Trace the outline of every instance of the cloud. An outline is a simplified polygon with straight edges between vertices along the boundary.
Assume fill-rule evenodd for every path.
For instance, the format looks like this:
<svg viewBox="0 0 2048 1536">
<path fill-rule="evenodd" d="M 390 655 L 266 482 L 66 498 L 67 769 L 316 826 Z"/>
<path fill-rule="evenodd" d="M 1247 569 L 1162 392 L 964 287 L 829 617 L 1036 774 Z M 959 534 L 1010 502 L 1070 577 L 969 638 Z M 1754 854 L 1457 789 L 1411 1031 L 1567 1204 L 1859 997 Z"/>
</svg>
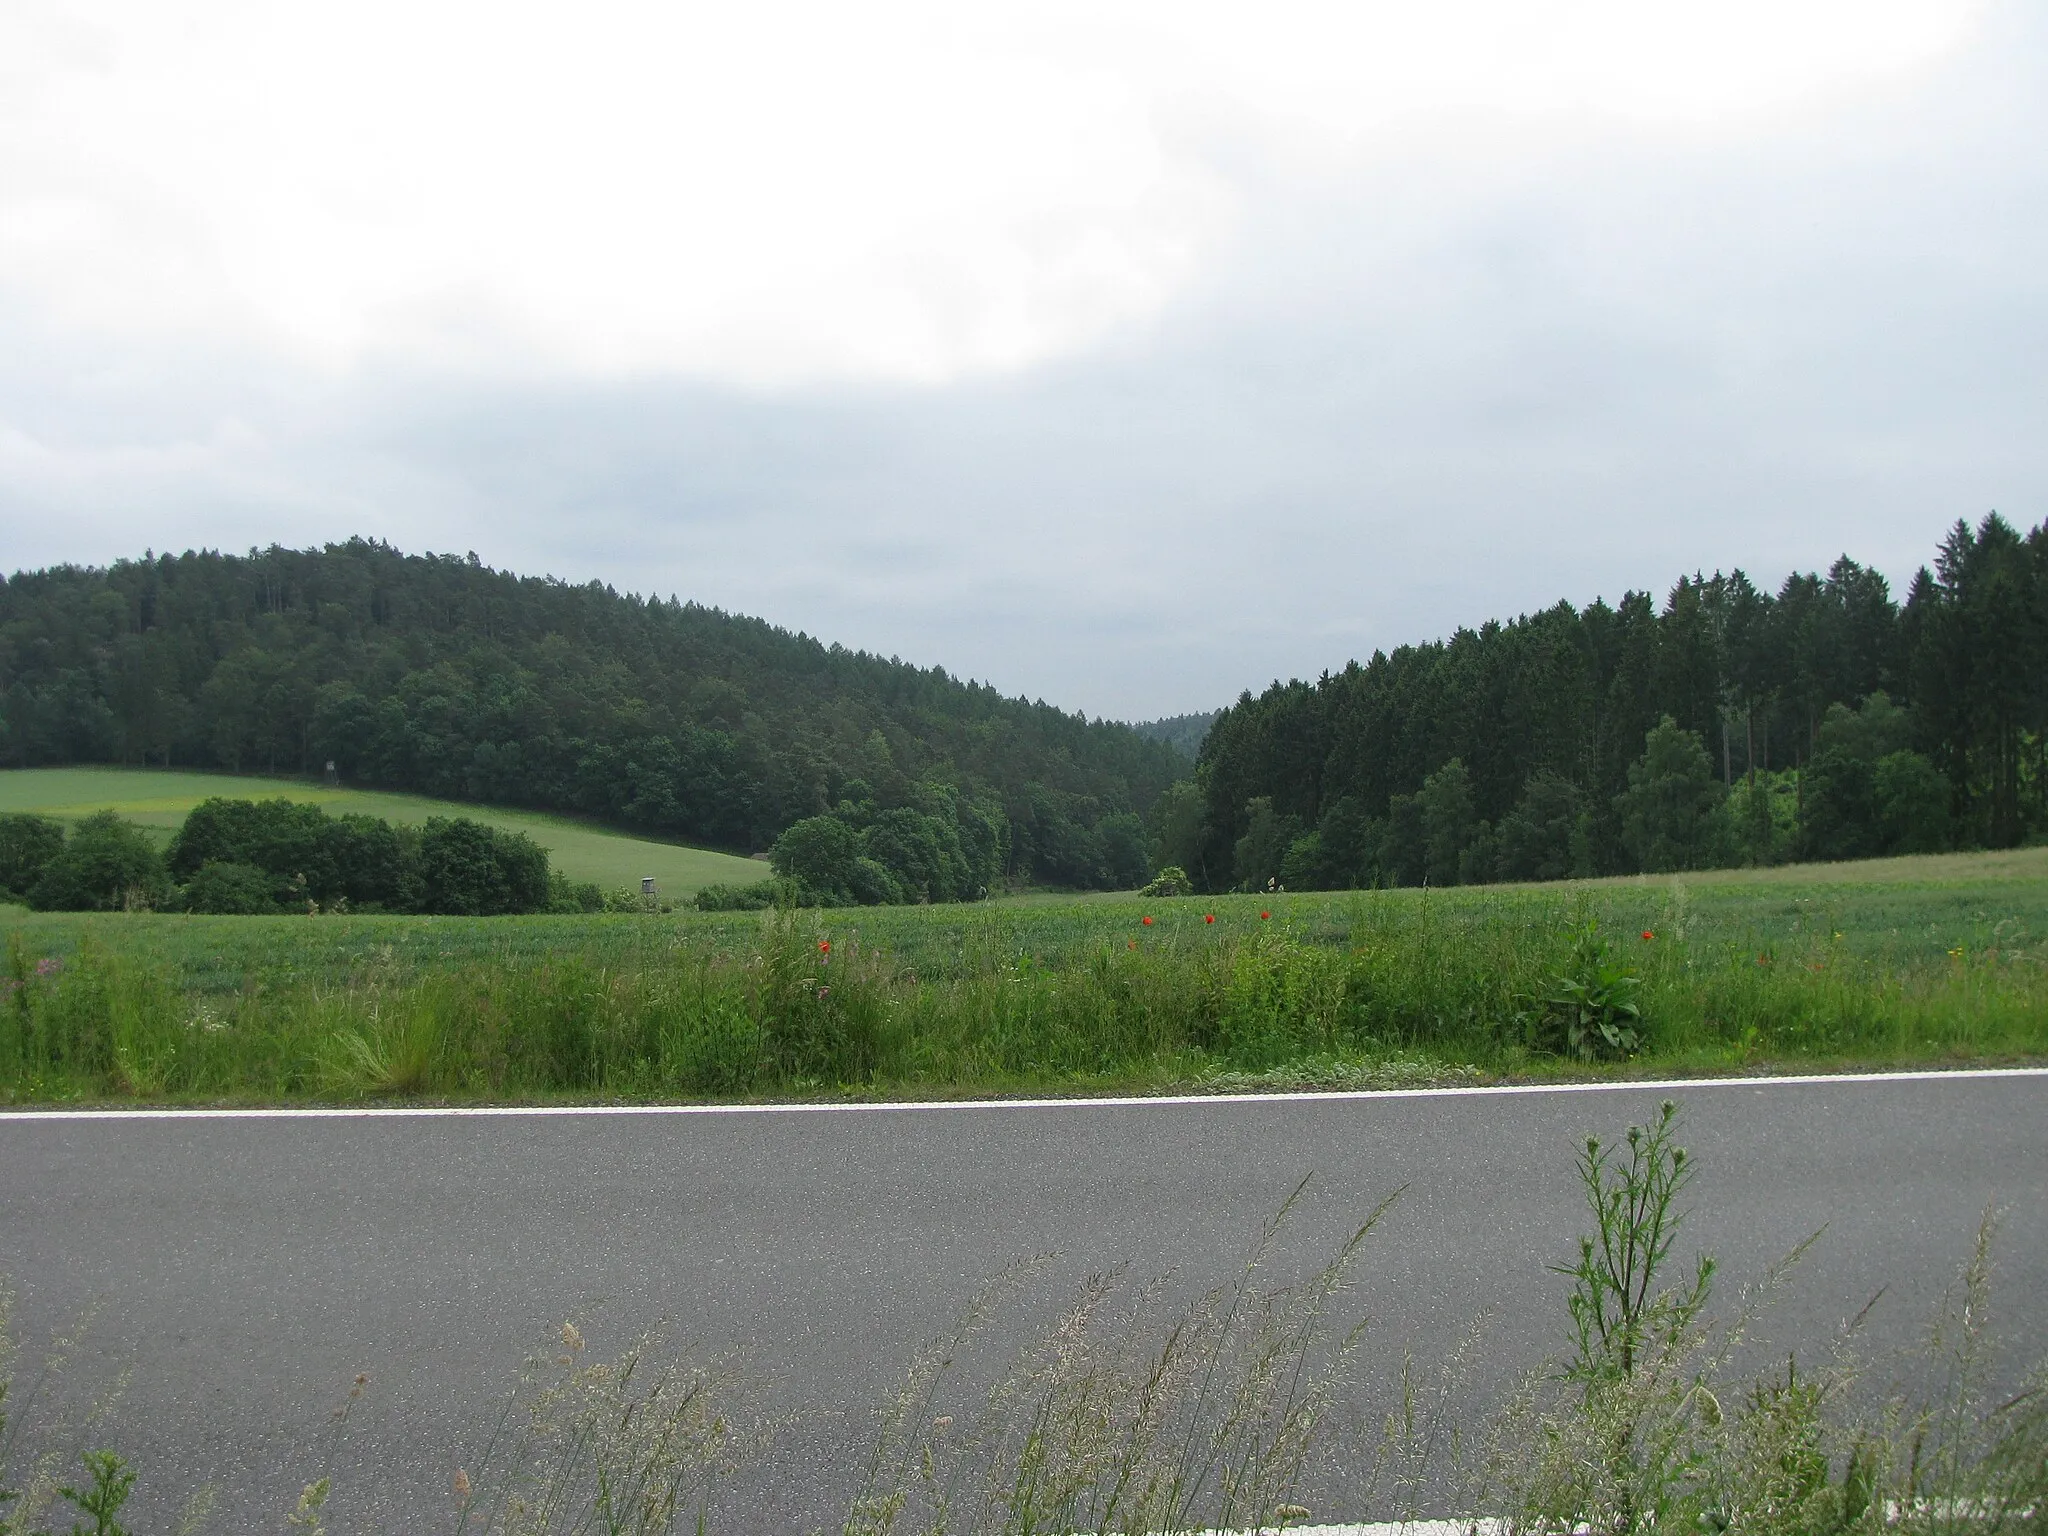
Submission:
<svg viewBox="0 0 2048 1536">
<path fill-rule="evenodd" d="M 0 514 L 12 563 L 366 535 L 719 604 L 1101 713 L 1170 713 L 1485 618 L 1740 562 L 1769 582 L 1847 549 L 1903 578 L 1955 515 L 2046 512 L 2048 138 L 2042 25 L 2023 6 L 1873 5 L 1279 7 L 1253 27 L 1225 8 L 719 9 L 650 25 L 624 9 L 581 12 L 209 9 L 197 25 L 158 9 L 46 12 L 35 38 L 0 37 L 0 56 L 41 60 L 0 90 Z"/>
</svg>

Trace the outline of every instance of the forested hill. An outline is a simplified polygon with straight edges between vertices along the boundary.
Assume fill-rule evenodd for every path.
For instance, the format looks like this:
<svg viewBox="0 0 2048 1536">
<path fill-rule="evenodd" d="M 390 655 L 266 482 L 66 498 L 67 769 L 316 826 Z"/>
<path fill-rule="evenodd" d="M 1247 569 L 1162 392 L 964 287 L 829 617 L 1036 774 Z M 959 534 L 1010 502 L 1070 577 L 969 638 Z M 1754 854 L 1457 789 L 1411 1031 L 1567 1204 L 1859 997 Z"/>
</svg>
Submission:
<svg viewBox="0 0 2048 1536">
<path fill-rule="evenodd" d="M 1741 573 L 1680 579 L 1661 605 L 1640 591 L 1580 609 L 1570 604 L 1354 663 L 1315 682 L 1277 684 L 1223 712 L 1203 742 L 1197 780 L 1161 807 L 1164 853 L 1211 886 L 1405 884 L 1537 878 L 2010 844 L 2048 834 L 2048 528 L 2023 536 L 1995 514 L 1974 530 L 1959 521 L 1899 605 L 1878 573 L 1844 557 L 1825 575 L 1793 575 L 1774 596 Z"/>
<path fill-rule="evenodd" d="M 1186 714 L 1136 723 L 1133 727 L 1141 736 L 1166 743 L 1182 754 L 1191 763 L 1197 759 L 1203 741 L 1220 711 L 1211 710 L 1206 712 Z"/>
<path fill-rule="evenodd" d="M 332 759 L 345 781 L 475 801 L 582 813 L 676 838 L 743 850 L 763 849 L 791 822 L 840 807 L 908 807 L 996 834 L 1007 873 L 1077 886 L 1130 881 L 1144 841 L 1136 819 L 1187 766 L 1171 749 L 1120 724 L 1094 721 L 914 666 L 834 646 L 714 609 L 500 572 L 455 556 L 413 556 L 357 539 L 318 550 L 187 554 L 23 573 L 0 582 L 0 765 L 121 762 L 313 773 Z"/>
</svg>

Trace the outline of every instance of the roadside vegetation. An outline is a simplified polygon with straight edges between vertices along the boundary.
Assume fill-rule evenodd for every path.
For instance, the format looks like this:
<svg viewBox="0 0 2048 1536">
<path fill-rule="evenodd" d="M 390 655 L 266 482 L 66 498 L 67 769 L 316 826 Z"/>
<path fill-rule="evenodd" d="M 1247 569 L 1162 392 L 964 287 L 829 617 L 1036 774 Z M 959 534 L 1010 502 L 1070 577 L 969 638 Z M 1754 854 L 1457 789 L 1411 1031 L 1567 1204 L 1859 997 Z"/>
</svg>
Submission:
<svg viewBox="0 0 2048 1536">
<path fill-rule="evenodd" d="M 1841 878 L 1829 868 L 1758 878 L 1638 881 L 1514 889 L 1141 898 L 939 907 L 531 918 L 10 914 L 0 1016 L 0 1095 L 8 1102 L 686 1099 L 1387 1086 L 1490 1078 L 2001 1062 L 2048 1057 L 2048 851 L 1898 861 L 1891 880 Z"/>
<path fill-rule="evenodd" d="M 1588 1229 L 1556 1246 L 1561 1306 L 1553 1354 L 1496 1411 L 1475 1420 L 1462 1407 L 1457 1359 L 1435 1374 L 1402 1366 L 1385 1410 L 1355 1423 L 1334 1410 L 1365 1357 L 1400 1343 L 1372 1334 L 1351 1292 L 1359 1256 L 1400 1218 L 1391 1195 L 1315 1271 L 1275 1284 L 1275 1246 L 1294 1198 L 1268 1223 L 1232 1280 L 1175 1309 L 1122 1265 L 1097 1273 L 985 1384 L 962 1367 L 974 1341 L 1033 1288 L 1040 1265 L 1026 1260 L 990 1283 L 956 1324 L 909 1360 L 894 1394 L 875 1409 L 873 1440 L 840 1527 L 845 1536 L 950 1536 L 1272 1530 L 1342 1521 L 1448 1519 L 1475 1536 L 1633 1536 L 1665 1530 L 1779 1536 L 2027 1536 L 2048 1519 L 2048 1361 L 2023 1372 L 1992 1325 L 1993 1211 L 1929 1331 L 1925 1358 L 1885 1380 L 1856 1351 L 1864 1312 L 1758 1374 L 1735 1364 L 1748 1332 L 1821 1232 L 1721 1306 L 1714 1260 L 1678 1252 L 1694 1160 L 1677 1144 L 1678 1108 L 1608 1144 L 1590 1137 L 1578 1162 Z M 786 1421 L 761 1418 L 733 1361 L 700 1362 L 644 1337 L 610 1360 L 592 1359 L 573 1319 L 533 1358 L 495 1422 L 473 1426 L 448 1447 L 448 1492 L 415 1529 L 528 1535 L 718 1530 L 750 1463 Z M 0 1536 L 43 1531 L 62 1512 L 75 1532 L 122 1536 L 139 1474 L 113 1448 L 117 1386 L 78 1420 L 66 1420 L 46 1390 L 79 1343 L 62 1338 L 22 1391 L 0 1290 Z M 371 1377 L 356 1377 L 284 1528 L 346 1530 L 351 1488 L 322 1470 Z M 1356 1507 L 1310 1509 L 1310 1485 L 1342 1470 Z M 205 1530 L 216 1490 L 191 1492 L 178 1530 Z"/>
</svg>

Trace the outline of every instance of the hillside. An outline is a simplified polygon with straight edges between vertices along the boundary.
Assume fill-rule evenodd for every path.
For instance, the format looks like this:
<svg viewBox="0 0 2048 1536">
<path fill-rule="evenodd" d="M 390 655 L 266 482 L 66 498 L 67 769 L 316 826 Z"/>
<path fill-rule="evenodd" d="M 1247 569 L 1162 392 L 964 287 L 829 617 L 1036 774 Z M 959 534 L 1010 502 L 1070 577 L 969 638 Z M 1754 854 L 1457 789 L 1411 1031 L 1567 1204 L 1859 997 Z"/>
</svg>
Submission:
<svg viewBox="0 0 2048 1536">
<path fill-rule="evenodd" d="M 1168 744 L 1192 763 L 1198 758 L 1203 741 L 1221 712 L 1213 710 L 1138 722 L 1132 727 L 1140 736 Z"/>
<path fill-rule="evenodd" d="M 590 818 L 659 837 L 754 853 L 794 822 L 850 804 L 876 815 L 897 807 L 994 829 L 1005 876 L 1086 888 L 1129 878 L 1113 851 L 1130 847 L 1138 817 L 1188 767 L 1167 744 L 929 669 L 842 648 L 708 607 L 491 570 L 470 557 L 406 555 L 384 544 L 355 540 L 314 550 L 271 549 L 240 556 L 201 552 L 21 573 L 0 582 L 0 767 L 102 764 L 312 775 L 332 761 L 345 785 Z"/>
<path fill-rule="evenodd" d="M 330 815 L 367 814 L 398 824 L 420 825 L 430 817 L 466 816 L 506 830 L 525 833 L 549 852 L 551 865 L 573 880 L 592 882 L 608 890 L 635 890 L 643 877 L 655 877 L 661 895 L 686 897 L 707 884 L 756 882 L 766 873 L 762 863 L 728 854 L 648 840 L 562 817 L 469 805 L 407 794 L 327 786 L 319 782 L 172 770 L 103 767 L 0 770 L 0 813 L 31 812 L 69 822 L 108 808 L 168 841 L 192 807 L 213 796 L 241 799 L 285 798 L 318 805 Z"/>
<path fill-rule="evenodd" d="M 2009 847 L 2048 835 L 2048 524 L 2024 534 L 1995 514 L 1973 529 L 1958 521 L 1899 603 L 1879 573 L 1844 556 L 1825 574 L 1794 574 L 1772 595 L 1740 572 L 1680 578 L 1661 604 L 1643 591 L 1492 623 L 1243 696 L 1207 733 L 1196 778 L 1159 814 L 1165 862 L 1182 863 L 1210 888 L 1467 884 Z"/>
</svg>

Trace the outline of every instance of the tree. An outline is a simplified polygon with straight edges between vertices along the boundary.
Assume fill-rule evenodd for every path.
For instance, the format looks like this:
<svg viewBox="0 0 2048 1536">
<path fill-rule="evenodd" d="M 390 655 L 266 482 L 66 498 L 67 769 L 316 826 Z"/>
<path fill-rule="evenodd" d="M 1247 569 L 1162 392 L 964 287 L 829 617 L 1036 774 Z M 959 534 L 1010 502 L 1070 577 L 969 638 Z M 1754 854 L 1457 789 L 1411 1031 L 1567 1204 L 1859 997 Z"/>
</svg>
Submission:
<svg viewBox="0 0 2048 1536">
<path fill-rule="evenodd" d="M 856 863 L 864 855 L 858 833 L 847 822 L 833 816 L 816 816 L 797 821 L 781 833 L 771 850 L 770 863 L 776 875 L 794 881 L 812 899 L 826 905 L 849 904 L 855 899 Z"/>
<path fill-rule="evenodd" d="M 405 901 L 415 912 L 483 916 L 547 911 L 549 902 L 547 853 L 524 834 L 504 832 L 467 818 L 429 818 L 420 830 L 416 853 L 407 872 Z"/>
<path fill-rule="evenodd" d="M 1516 809 L 1503 819 L 1499 828 L 1499 873 L 1504 879 L 1550 881 L 1593 873 L 1583 865 L 1582 797 L 1575 783 L 1552 770 L 1542 769 L 1531 775 Z"/>
<path fill-rule="evenodd" d="M 1263 889 L 1271 882 L 1277 882 L 1288 851 L 1301 830 L 1298 819 L 1275 812 L 1271 797 L 1259 797 L 1246 807 L 1246 833 L 1237 841 L 1234 849 L 1233 870 L 1240 888 Z"/>
<path fill-rule="evenodd" d="M 1883 852 L 1894 854 L 1938 853 L 1951 846 L 1950 788 L 1932 762 L 1915 751 L 1889 753 L 1874 765 L 1873 792 Z"/>
<path fill-rule="evenodd" d="M 1462 860 L 1479 829 L 1476 823 L 1470 776 L 1461 758 L 1454 757 L 1425 779 L 1417 800 L 1422 826 L 1425 876 L 1429 884 L 1443 886 L 1459 884 L 1463 875 Z"/>
<path fill-rule="evenodd" d="M 1155 871 L 1149 840 L 1142 820 L 1133 813 L 1125 812 L 1104 817 L 1098 825 L 1097 836 L 1101 851 L 1104 880 L 1111 889 L 1130 890 L 1144 885 Z"/>
<path fill-rule="evenodd" d="M 32 888 L 44 869 L 61 852 L 64 842 L 64 827 L 54 820 L 30 814 L 0 814 L 0 898 L 19 898 Z"/>
<path fill-rule="evenodd" d="M 1707 867 L 1722 853 L 1724 844 L 1719 814 L 1725 793 L 1697 734 L 1681 729 L 1668 715 L 1644 737 L 1644 753 L 1628 771 L 1629 788 L 1614 801 L 1624 846 L 1644 872 L 1662 872 Z"/>
<path fill-rule="evenodd" d="M 145 832 L 108 810 L 84 818 L 73 830 L 59 853 L 47 862 L 27 896 L 34 910 L 101 911 L 149 908 L 161 904 L 169 888 L 162 858 Z"/>
<path fill-rule="evenodd" d="M 1831 861 L 1864 858 L 1882 851 L 1876 805 L 1873 763 L 1844 748 L 1829 746 L 1817 753 L 1802 773 L 1802 807 L 1801 852 L 1805 858 Z"/>
</svg>

